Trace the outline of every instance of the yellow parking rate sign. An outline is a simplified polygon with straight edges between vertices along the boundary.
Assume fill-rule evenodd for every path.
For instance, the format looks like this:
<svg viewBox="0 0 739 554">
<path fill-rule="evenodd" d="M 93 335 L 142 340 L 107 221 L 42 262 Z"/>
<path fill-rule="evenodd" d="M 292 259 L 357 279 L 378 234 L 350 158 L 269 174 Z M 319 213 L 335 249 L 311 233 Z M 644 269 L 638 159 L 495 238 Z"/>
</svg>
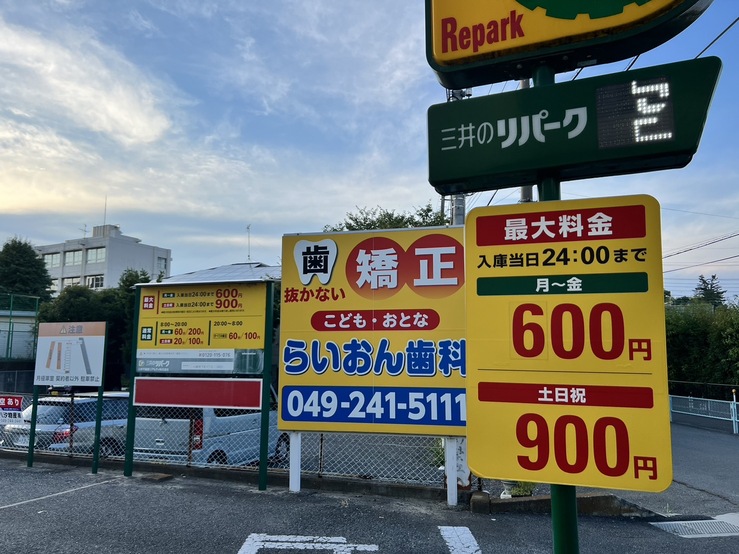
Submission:
<svg viewBox="0 0 739 554">
<path fill-rule="evenodd" d="M 467 288 L 467 427 L 469 464 L 475 474 L 488 478 L 656 492 L 667 488 L 672 480 L 659 205 L 653 197 L 641 195 L 573 201 L 557 201 L 475 209 L 468 215 L 465 240 Z"/>
</svg>

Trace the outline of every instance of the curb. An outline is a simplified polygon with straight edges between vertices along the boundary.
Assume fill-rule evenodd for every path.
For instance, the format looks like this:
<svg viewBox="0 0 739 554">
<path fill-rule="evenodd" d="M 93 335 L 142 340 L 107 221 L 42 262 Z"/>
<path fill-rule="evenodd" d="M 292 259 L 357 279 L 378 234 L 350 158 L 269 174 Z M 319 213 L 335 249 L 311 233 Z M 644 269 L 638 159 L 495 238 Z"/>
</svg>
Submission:
<svg viewBox="0 0 739 554">
<path fill-rule="evenodd" d="M 446 489 L 433 487 L 381 482 L 352 478 L 323 477 L 312 475 L 301 475 L 302 490 L 362 494 L 399 498 L 410 498 L 444 502 L 446 498 Z M 142 462 L 134 462 L 134 477 L 154 483 L 163 482 L 177 476 L 232 481 L 257 485 L 259 481 L 258 471 L 254 469 L 202 468 L 171 466 Z M 458 507 L 469 507 L 471 512 L 477 514 L 510 513 L 551 514 L 551 495 L 499 499 L 484 491 L 458 490 Z M 611 494 L 585 493 L 577 496 L 578 514 L 585 516 L 625 517 L 664 520 L 665 517 Z M 33 457 L 36 462 L 83 467 L 90 467 L 91 458 L 61 456 L 38 453 Z M 268 487 L 281 487 L 286 489 L 289 485 L 289 478 L 286 470 L 268 470 Z M 123 460 L 104 459 L 99 461 L 99 467 L 123 472 Z M 0 450 L 0 457 L 26 461 L 26 453 Z"/>
<path fill-rule="evenodd" d="M 470 499 L 470 508 L 473 513 L 484 514 L 505 513 L 551 514 L 551 495 L 505 499 L 498 499 L 483 491 L 473 492 Z M 660 515 L 611 494 L 586 493 L 577 496 L 577 507 L 579 515 L 588 516 L 622 517 L 656 519 L 660 519 Z"/>
</svg>

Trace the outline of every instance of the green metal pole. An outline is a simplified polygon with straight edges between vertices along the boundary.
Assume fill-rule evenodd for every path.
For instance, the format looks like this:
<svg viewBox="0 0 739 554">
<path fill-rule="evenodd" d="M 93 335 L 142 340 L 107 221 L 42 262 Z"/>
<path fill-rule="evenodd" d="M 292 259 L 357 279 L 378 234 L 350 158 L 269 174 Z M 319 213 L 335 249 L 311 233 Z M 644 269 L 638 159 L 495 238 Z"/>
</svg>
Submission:
<svg viewBox="0 0 739 554">
<path fill-rule="evenodd" d="M 139 314 L 141 303 L 141 286 L 136 287 L 134 312 L 131 363 L 129 371 L 129 399 L 127 429 L 124 465 L 124 476 L 131 477 L 133 472 L 133 457 L 135 430 L 135 424 L 136 416 L 134 402 L 134 392 L 136 369 L 136 359 L 138 339 L 139 318 Z"/>
<path fill-rule="evenodd" d="M 551 485 L 550 489 L 551 497 L 552 524 L 553 536 L 553 554 L 575 554 L 579 552 L 576 487 L 569 485 Z M 561 191 L 559 179 L 555 175 L 546 176 L 537 184 L 540 201 L 554 201 L 561 200 Z M 555 84 L 554 72 L 548 66 L 540 66 L 534 73 L 533 78 L 534 86 L 545 86 Z"/>
<path fill-rule="evenodd" d="M 568 485 L 551 485 L 550 490 L 551 498 L 553 541 L 553 553 L 558 554 L 575 554 L 579 552 L 576 487 Z"/>
<path fill-rule="evenodd" d="M 6 353 L 5 357 L 8 359 L 11 359 L 12 351 L 13 322 L 13 311 L 14 295 L 10 293 L 9 298 L 9 308 L 8 331 L 6 347 Z"/>
<path fill-rule="evenodd" d="M 33 467 L 35 443 L 36 425 L 38 403 L 39 391 L 40 387 L 34 384 L 33 389 L 32 411 L 31 420 L 31 425 L 29 437 L 29 443 L 27 457 L 27 467 Z"/>
<path fill-rule="evenodd" d="M 272 363 L 273 322 L 274 296 L 275 282 L 266 282 L 266 300 L 264 342 L 264 355 L 262 393 L 262 404 L 260 438 L 259 490 L 267 490 L 267 475 L 269 451 L 270 411 L 271 405 Z"/>
</svg>

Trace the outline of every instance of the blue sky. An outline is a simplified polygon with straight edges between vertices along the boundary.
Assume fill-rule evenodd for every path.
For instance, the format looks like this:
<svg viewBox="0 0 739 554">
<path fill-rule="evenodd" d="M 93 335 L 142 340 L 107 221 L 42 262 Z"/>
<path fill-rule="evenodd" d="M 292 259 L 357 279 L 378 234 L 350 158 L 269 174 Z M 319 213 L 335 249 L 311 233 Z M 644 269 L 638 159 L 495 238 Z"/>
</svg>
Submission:
<svg viewBox="0 0 739 554">
<path fill-rule="evenodd" d="M 79 237 L 101 223 L 119 224 L 124 233 L 173 251 L 173 274 L 248 260 L 279 264 L 282 234 L 318 231 L 364 206 L 407 211 L 440 199 L 427 182 L 426 109 L 447 99 L 425 59 L 423 0 L 273 0 L 269 2 L 189 0 L 134 0 L 107 2 L 78 0 L 0 1 L 0 240 L 18 236 L 38 245 Z M 562 184 L 562 199 L 648 193 L 662 203 L 663 247 L 665 254 L 739 231 L 739 162 L 737 102 L 739 87 L 739 23 L 705 54 L 721 57 L 724 67 L 698 154 L 686 169 Z M 739 257 L 713 265 L 709 261 L 739 255 L 738 237 L 665 259 L 665 286 L 676 295 L 691 295 L 699 274 L 717 274 L 730 296 L 739 295 Z M 636 68 L 693 58 L 739 15 L 738 0 L 715 0 L 706 13 L 680 36 L 637 59 Z M 583 71 L 579 78 L 626 69 L 629 60 Z M 474 97 L 515 89 L 515 82 L 474 88 Z M 516 203 L 518 189 L 499 190 L 491 204 Z M 469 196 L 469 207 L 488 204 L 492 192 Z"/>
</svg>

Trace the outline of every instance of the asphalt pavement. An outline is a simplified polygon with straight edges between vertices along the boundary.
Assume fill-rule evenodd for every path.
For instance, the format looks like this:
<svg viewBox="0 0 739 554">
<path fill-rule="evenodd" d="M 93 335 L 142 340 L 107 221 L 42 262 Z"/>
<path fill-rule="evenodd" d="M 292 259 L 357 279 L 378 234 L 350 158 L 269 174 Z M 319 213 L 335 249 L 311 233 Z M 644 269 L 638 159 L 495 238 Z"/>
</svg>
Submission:
<svg viewBox="0 0 739 554">
<path fill-rule="evenodd" d="M 37 462 L 29 469 L 19 457 L 0 457 L 0 551 L 32 553 L 166 553 L 271 554 L 301 550 L 328 552 L 437 553 L 552 553 L 551 516 L 525 513 L 473 514 L 467 506 L 449 507 L 441 500 L 388 497 L 363 493 L 306 490 L 292 494 L 281 486 L 270 486 L 266 492 L 244 482 L 196 477 L 185 474 L 166 475 L 138 471 L 127 479 L 117 467 L 105 466 L 94 476 L 87 467 Z M 670 521 L 739 514 L 739 479 L 735 478 L 739 451 L 739 437 L 676 425 L 673 431 L 674 483 L 665 493 L 653 494 L 609 491 L 654 512 L 670 516 Z M 605 554 L 644 553 L 694 554 L 698 550 L 720 554 L 739 551 L 739 536 L 686 539 L 654 526 L 648 518 L 600 517 L 581 515 L 578 520 L 580 552 Z"/>
<path fill-rule="evenodd" d="M 739 513 L 739 436 L 684 425 L 672 424 L 673 484 L 663 493 L 646 493 L 626 491 L 610 491 L 617 496 L 658 514 L 672 517 L 697 515 L 711 517 L 729 513 Z"/>
</svg>

